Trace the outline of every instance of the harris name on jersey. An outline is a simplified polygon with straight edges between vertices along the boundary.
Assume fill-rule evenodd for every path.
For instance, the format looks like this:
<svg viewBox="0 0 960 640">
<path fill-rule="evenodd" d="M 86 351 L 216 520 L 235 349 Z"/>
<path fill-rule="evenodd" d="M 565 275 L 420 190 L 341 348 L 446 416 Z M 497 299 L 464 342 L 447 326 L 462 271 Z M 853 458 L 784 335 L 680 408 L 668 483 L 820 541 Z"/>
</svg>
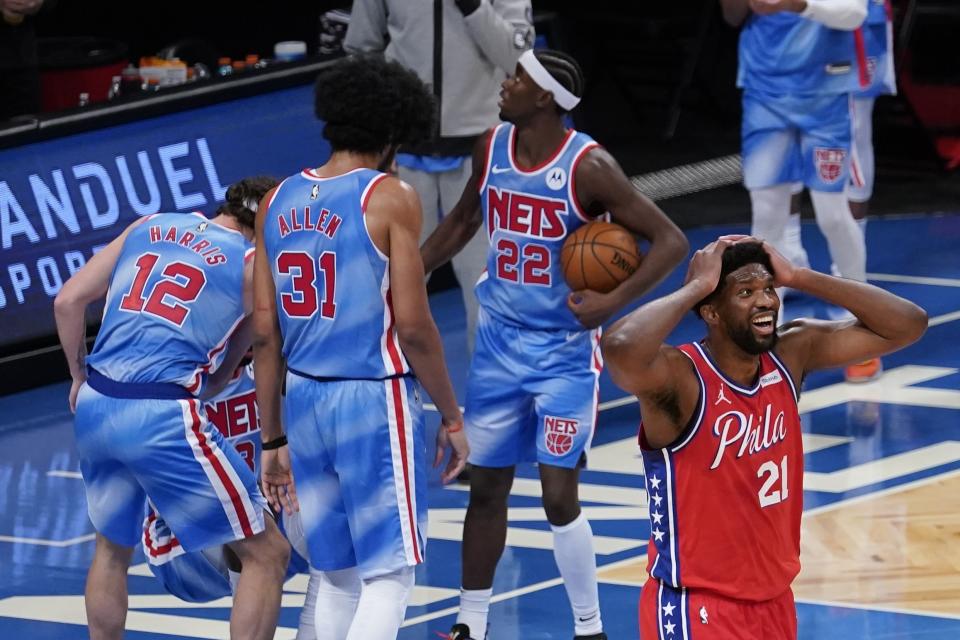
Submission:
<svg viewBox="0 0 960 640">
<path fill-rule="evenodd" d="M 157 224 L 150 225 L 149 234 L 150 243 L 164 242 L 176 244 L 190 249 L 204 257 L 206 264 L 213 266 L 227 263 L 228 259 L 220 246 L 215 245 L 209 240 L 205 239 L 202 235 L 208 226 L 209 222 L 200 222 L 197 226 L 190 225 L 189 230 L 179 231 L 177 224 L 170 224 L 164 232 L 163 225 Z"/>
</svg>

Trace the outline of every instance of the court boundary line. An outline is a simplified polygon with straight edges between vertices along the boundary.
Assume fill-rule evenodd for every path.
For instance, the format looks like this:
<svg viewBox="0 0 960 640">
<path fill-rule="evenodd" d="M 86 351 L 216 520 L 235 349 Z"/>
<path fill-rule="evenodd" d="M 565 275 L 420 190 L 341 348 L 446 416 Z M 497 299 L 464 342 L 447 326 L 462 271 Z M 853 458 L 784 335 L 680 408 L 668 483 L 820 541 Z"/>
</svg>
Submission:
<svg viewBox="0 0 960 640">
<path fill-rule="evenodd" d="M 934 618 L 956 620 L 960 620 L 960 614 L 945 612 L 938 613 L 934 612 L 913 609 L 889 606 L 880 604 L 876 605 L 870 605 L 858 603 L 851 603 L 836 601 L 801 598 L 795 598 L 796 603 L 818 606 L 844 608 L 866 611 L 870 611 L 927 617 Z"/>
</svg>

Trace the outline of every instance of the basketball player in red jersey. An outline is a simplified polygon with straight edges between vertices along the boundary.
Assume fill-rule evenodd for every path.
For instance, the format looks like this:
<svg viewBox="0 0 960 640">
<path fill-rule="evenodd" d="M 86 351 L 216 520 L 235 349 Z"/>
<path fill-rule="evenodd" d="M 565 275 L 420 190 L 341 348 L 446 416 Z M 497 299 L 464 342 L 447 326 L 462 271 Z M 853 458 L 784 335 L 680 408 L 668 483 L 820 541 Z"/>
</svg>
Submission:
<svg viewBox="0 0 960 640">
<path fill-rule="evenodd" d="M 694 255 L 682 289 L 644 305 L 616 323 L 603 338 L 602 350 L 614 382 L 639 398 L 642 416 L 640 440 L 650 501 L 651 538 L 647 580 L 640 599 L 640 635 L 643 640 L 796 639 L 797 618 L 790 584 L 800 569 L 800 528 L 802 508 L 803 452 L 797 398 L 803 377 L 812 370 L 846 365 L 895 351 L 919 339 L 927 327 L 927 313 L 911 302 L 870 285 L 795 267 L 767 244 L 745 236 L 723 236 Z M 774 287 L 789 286 L 850 310 L 857 319 L 844 321 L 796 320 L 776 328 L 780 302 Z M 707 324 L 707 338 L 678 348 L 662 343 L 690 308 Z"/>
</svg>

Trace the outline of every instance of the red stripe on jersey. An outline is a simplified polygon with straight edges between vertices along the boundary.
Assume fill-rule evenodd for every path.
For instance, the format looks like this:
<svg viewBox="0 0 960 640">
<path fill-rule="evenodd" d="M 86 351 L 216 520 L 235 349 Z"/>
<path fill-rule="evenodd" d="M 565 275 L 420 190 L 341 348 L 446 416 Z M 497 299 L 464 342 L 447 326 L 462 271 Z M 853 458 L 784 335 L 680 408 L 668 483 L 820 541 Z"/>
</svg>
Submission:
<svg viewBox="0 0 960 640">
<path fill-rule="evenodd" d="M 380 182 L 389 176 L 386 174 L 380 174 L 368 183 L 361 204 L 361 211 L 365 214 L 368 204 L 374 190 L 379 184 Z"/>
<path fill-rule="evenodd" d="M 404 489 L 408 520 L 410 528 L 415 561 L 418 563 L 422 563 L 416 526 L 416 519 L 413 511 L 411 497 L 410 472 L 408 467 L 405 418 L 400 380 L 395 377 L 391 382 L 394 406 L 398 431 L 398 436 L 402 465 Z"/>
<path fill-rule="evenodd" d="M 482 193 L 482 189 L 483 185 L 486 181 L 486 177 L 491 163 L 493 146 L 497 131 L 500 126 L 488 130 L 487 135 L 487 139 L 485 147 L 483 171 L 477 175 L 484 176 L 483 181 L 477 185 L 478 191 Z"/>
<path fill-rule="evenodd" d="M 570 198 L 574 208 L 574 212 L 583 220 L 590 221 L 585 208 L 582 206 L 576 192 L 576 173 L 580 162 L 590 150 L 601 147 L 597 142 L 592 142 L 585 145 L 578 151 L 571 164 L 569 180 L 570 184 L 569 190 Z"/>
<path fill-rule="evenodd" d="M 387 330 L 386 340 L 387 350 L 392 364 L 394 368 L 393 374 L 404 373 L 404 368 L 399 349 L 394 336 L 395 318 L 392 303 L 391 291 L 388 289 L 386 293 L 385 300 L 386 305 L 389 315 L 389 322 Z"/>
<path fill-rule="evenodd" d="M 860 88 L 865 88 L 870 85 L 870 81 L 865 43 L 863 32 L 863 27 L 859 27 L 854 32 L 854 39 L 857 62 Z"/>
<path fill-rule="evenodd" d="M 211 465 L 226 491 L 236 512 L 238 520 L 245 537 L 253 537 L 253 530 L 238 491 L 231 479 L 226 472 L 220 460 L 214 453 L 201 429 L 201 420 L 197 410 L 198 400 L 189 400 L 192 422 L 191 428 L 196 437 L 204 455 Z"/>
<path fill-rule="evenodd" d="M 526 168 L 522 168 L 516 160 L 514 148 L 515 146 L 517 129 L 515 125 L 511 129 L 508 144 L 508 157 L 514 169 L 521 173 L 533 173 L 551 164 L 562 154 L 571 138 L 575 133 L 575 129 L 569 129 L 561 142 L 552 154 L 542 162 L 532 167 Z"/>
</svg>

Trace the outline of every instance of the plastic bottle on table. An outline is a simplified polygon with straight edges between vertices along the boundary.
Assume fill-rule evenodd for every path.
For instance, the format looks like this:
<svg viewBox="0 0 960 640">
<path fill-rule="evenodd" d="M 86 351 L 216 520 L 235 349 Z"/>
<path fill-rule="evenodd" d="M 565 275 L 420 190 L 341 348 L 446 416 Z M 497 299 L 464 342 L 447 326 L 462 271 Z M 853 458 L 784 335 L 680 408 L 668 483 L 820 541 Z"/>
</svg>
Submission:
<svg viewBox="0 0 960 640">
<path fill-rule="evenodd" d="M 231 58 L 227 57 L 220 57 L 218 60 L 218 68 L 217 75 L 223 77 L 231 75 L 233 71 Z"/>
</svg>

